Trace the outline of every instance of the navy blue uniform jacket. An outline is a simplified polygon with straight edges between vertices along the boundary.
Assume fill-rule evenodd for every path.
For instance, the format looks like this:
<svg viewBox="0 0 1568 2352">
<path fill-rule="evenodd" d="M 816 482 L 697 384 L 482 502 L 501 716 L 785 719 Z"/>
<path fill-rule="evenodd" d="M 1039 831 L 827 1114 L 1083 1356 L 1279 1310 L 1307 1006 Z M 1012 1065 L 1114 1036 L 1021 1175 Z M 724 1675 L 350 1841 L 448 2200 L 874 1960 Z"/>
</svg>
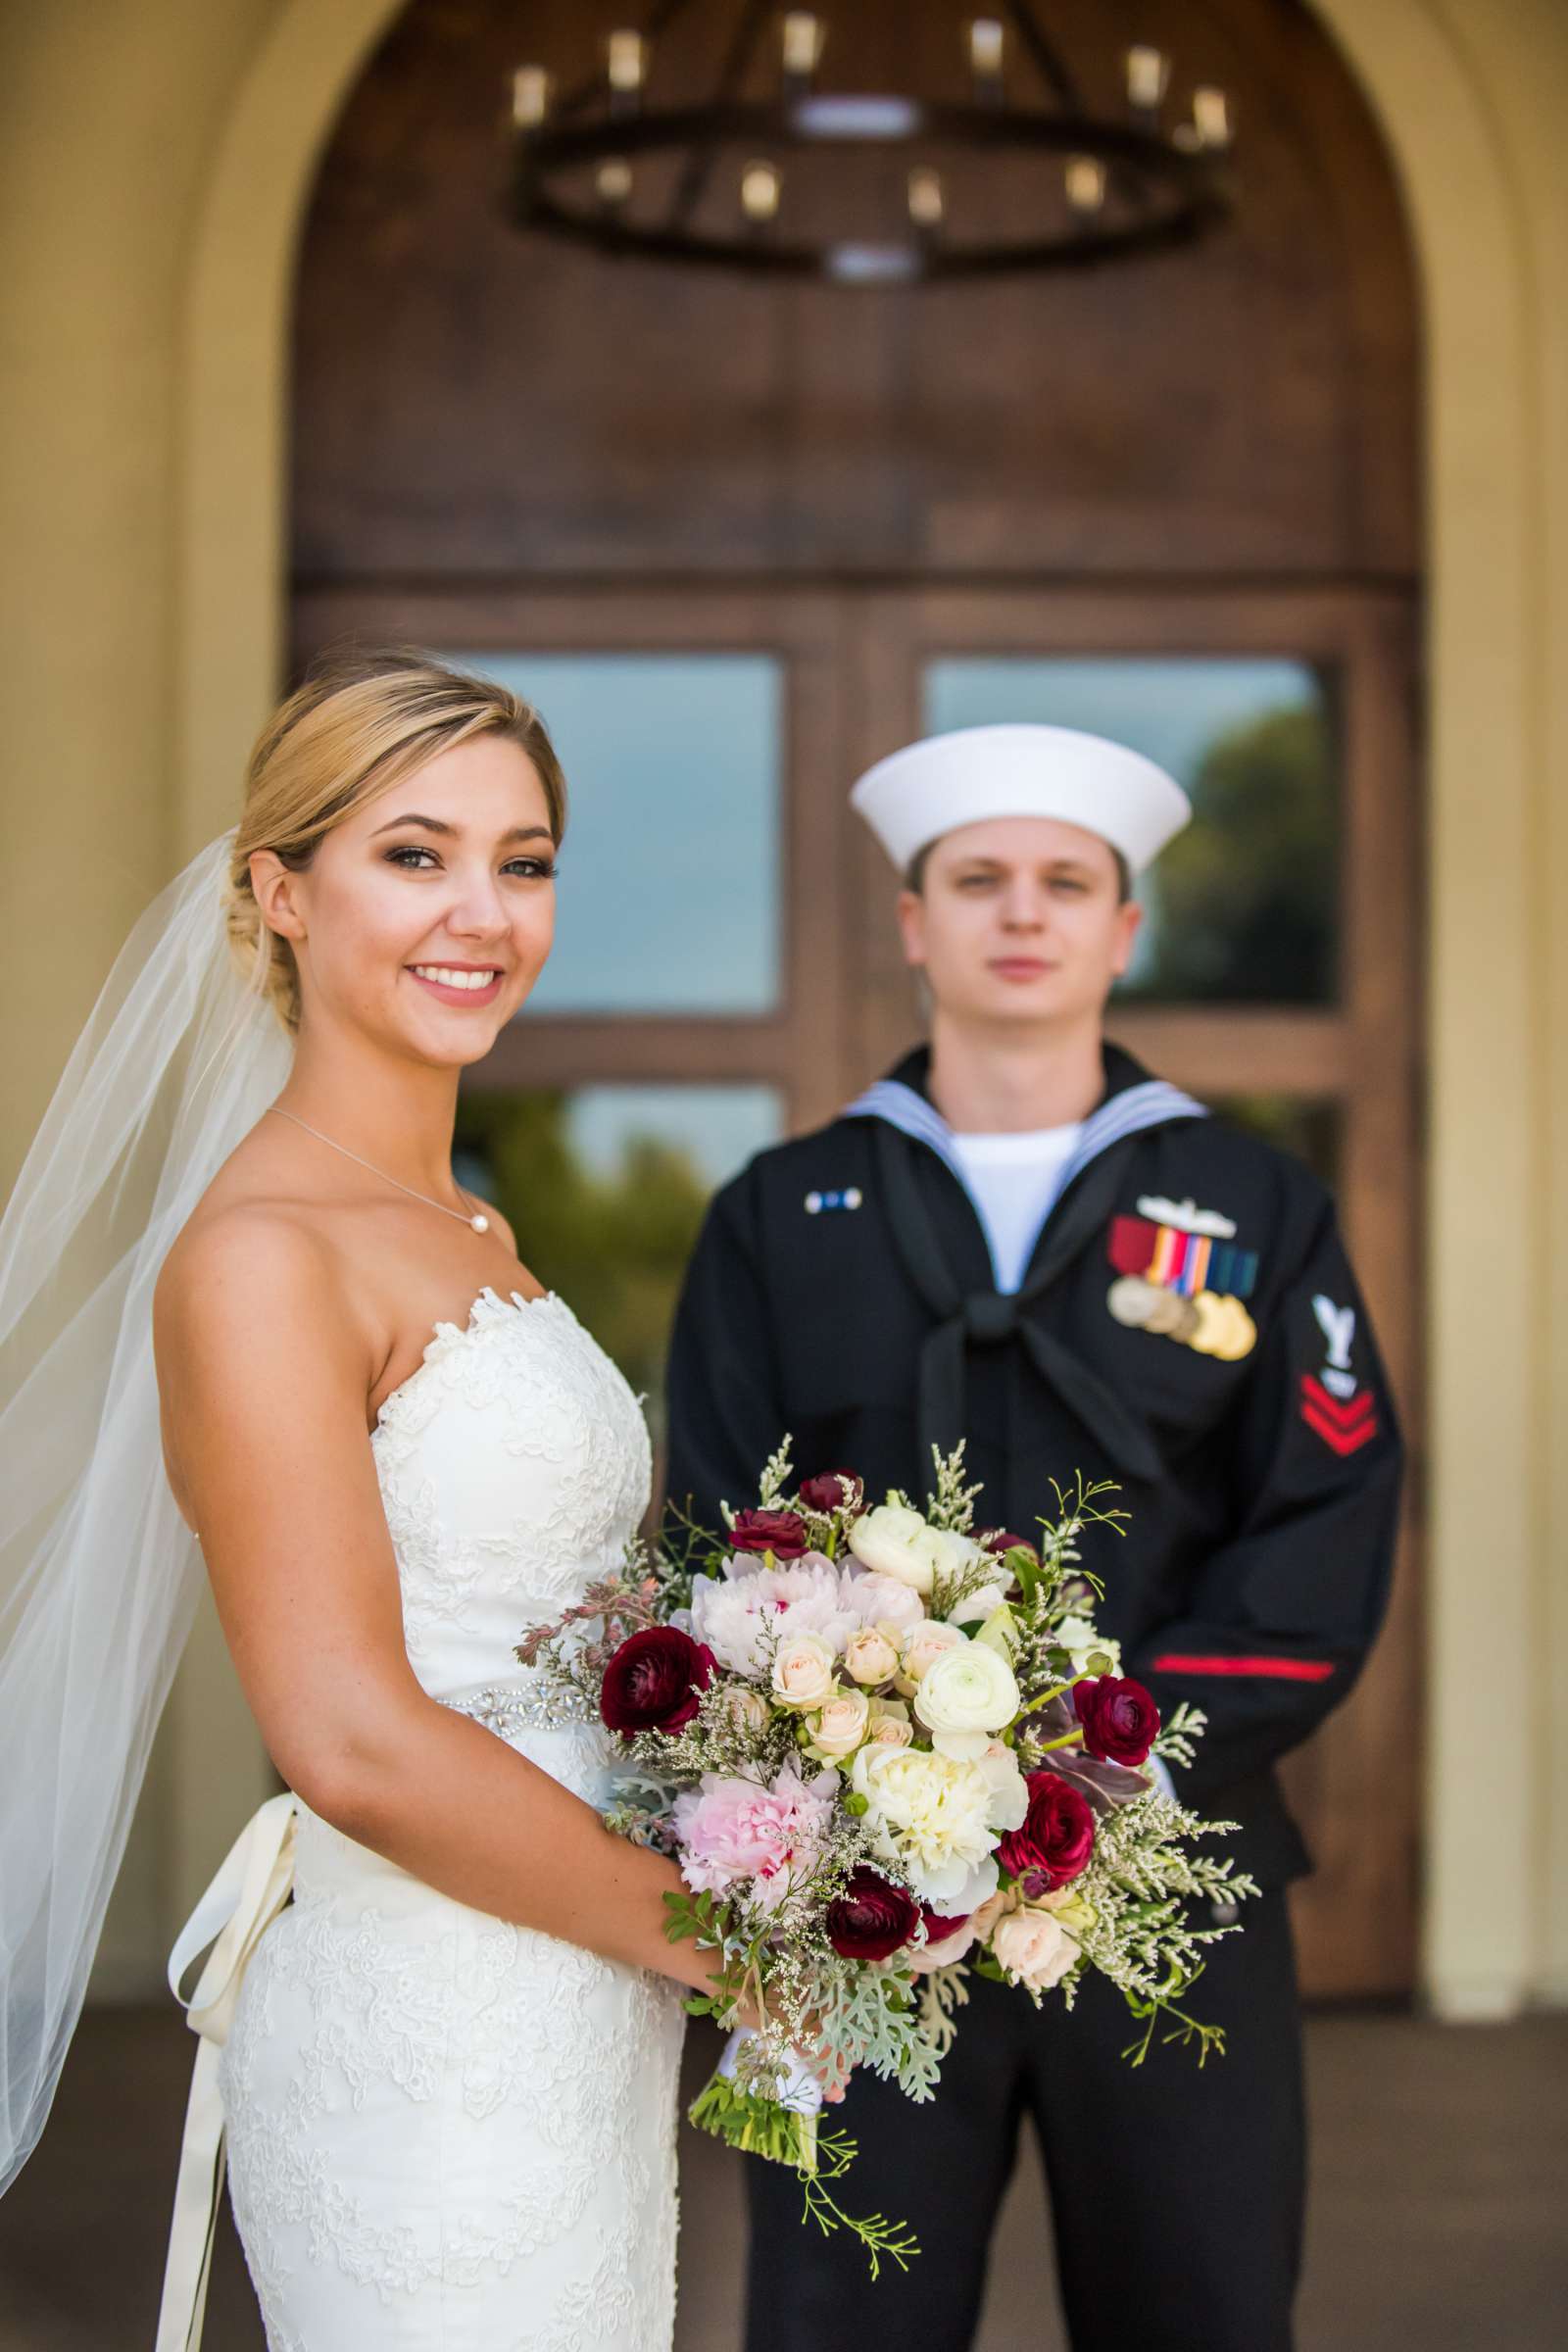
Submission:
<svg viewBox="0 0 1568 2352">
<path fill-rule="evenodd" d="M 1114 1478 L 1130 1519 L 1125 1537 L 1093 1529 L 1083 1556 L 1107 1587 L 1098 1619 L 1166 1713 L 1182 1698 L 1205 1709 L 1209 1727 L 1177 1791 L 1204 1812 L 1242 1823 L 1226 1849 L 1268 1886 L 1310 1867 L 1273 1769 L 1348 1693 L 1375 1637 L 1388 1596 L 1401 1455 L 1393 1404 L 1326 1191 L 1301 1163 L 1223 1123 L 1109 1047 L 1104 1099 L 1089 1121 L 1017 1295 L 998 1294 L 987 1240 L 926 1092 L 923 1049 L 822 1130 L 763 1152 L 712 1200 L 683 1290 L 669 1365 L 669 1495 L 716 1530 L 719 1500 L 747 1504 L 765 1459 L 789 1432 L 799 1474 L 848 1467 L 878 1500 L 889 1487 L 927 1491 L 932 1448 L 965 1437 L 970 1477 L 982 1480 L 981 1522 L 1026 1532 L 1054 1510 L 1051 1479 Z M 1116 1318 L 1106 1298 L 1152 1207 L 1155 1221 L 1210 1227 L 1212 1263 L 1256 1325 L 1256 1346 L 1231 1361 Z"/>
</svg>

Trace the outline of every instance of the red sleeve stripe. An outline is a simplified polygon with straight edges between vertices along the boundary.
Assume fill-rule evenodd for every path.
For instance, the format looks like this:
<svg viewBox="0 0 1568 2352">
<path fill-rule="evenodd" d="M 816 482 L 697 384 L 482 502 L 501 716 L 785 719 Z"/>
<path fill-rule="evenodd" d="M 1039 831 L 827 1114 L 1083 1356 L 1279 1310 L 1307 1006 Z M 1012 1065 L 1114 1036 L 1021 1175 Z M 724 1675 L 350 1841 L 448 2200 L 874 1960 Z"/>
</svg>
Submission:
<svg viewBox="0 0 1568 2352">
<path fill-rule="evenodd" d="M 1329 1679 L 1336 1669 L 1331 1662 L 1268 1656 L 1201 1655 L 1167 1653 L 1152 1659 L 1152 1671 L 1220 1677 L 1252 1677 L 1315 1683 Z"/>
</svg>

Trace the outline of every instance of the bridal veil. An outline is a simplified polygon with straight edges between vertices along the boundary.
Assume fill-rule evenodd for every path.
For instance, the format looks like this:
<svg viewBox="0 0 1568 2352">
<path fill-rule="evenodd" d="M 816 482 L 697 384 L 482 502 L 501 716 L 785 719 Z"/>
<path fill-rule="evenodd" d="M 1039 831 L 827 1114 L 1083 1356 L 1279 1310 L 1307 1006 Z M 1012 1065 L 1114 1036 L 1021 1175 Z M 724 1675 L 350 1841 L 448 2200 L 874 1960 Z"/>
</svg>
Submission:
<svg viewBox="0 0 1568 2352">
<path fill-rule="evenodd" d="M 154 1736 L 201 1589 L 200 1551 L 178 1514 L 164 1474 L 152 1336 L 152 1295 L 164 1257 L 218 1169 L 284 1084 L 293 1050 L 265 998 L 247 987 L 227 946 L 223 906 L 232 833 L 208 846 L 148 908 L 123 948 L 67 1068 L 0 1224 L 0 2192 L 10 2183 L 41 2132 L 79 2009 Z"/>
</svg>

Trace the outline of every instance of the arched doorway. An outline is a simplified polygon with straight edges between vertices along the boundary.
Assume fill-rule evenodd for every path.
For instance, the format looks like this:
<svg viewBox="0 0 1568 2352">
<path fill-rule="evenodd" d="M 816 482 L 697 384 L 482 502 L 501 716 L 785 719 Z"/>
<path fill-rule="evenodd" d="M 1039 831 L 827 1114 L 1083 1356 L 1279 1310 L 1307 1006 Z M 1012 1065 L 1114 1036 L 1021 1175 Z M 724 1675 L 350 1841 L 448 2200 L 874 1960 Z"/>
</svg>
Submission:
<svg viewBox="0 0 1568 2352">
<path fill-rule="evenodd" d="M 844 786 L 864 761 L 921 729 L 985 716 L 1058 716 L 1131 735 L 1188 769 L 1207 813 L 1168 939 L 1116 1026 L 1157 1067 L 1302 1149 L 1335 1176 L 1412 1420 L 1416 1359 L 1414 649 L 1421 562 L 1413 275 L 1388 165 L 1360 95 L 1306 11 L 1221 0 L 1146 29 L 1235 93 L 1248 143 L 1239 226 L 1198 253 L 1091 280 L 869 298 L 703 283 L 519 243 L 494 209 L 495 100 L 519 50 L 581 71 L 610 9 L 414 0 L 371 60 L 338 121 L 304 229 L 295 340 L 292 629 L 295 661 L 340 636 L 409 636 L 517 669 L 556 720 L 597 824 L 579 831 L 582 906 L 646 876 L 615 956 L 567 946 L 555 989 L 498 1057 L 469 1134 L 516 1174 L 563 1165 L 601 1220 L 649 1179 L 627 1142 L 684 1142 L 688 1164 L 661 1163 L 668 1214 L 651 1238 L 642 1218 L 608 1302 L 637 1372 L 657 1357 L 660 1288 L 672 1280 L 682 1214 L 749 1143 L 823 1116 L 908 1038 L 914 1015 L 886 918 L 887 880 L 843 811 Z M 1316 1991 L 1403 1991 L 1413 1979 L 1417 1655 L 1412 1546 L 1391 1634 L 1361 1692 L 1295 1770 L 1321 1867 L 1301 1905 L 1306 1981 Z M 844 78 L 876 80 L 894 11 L 866 7 L 840 30 Z M 1088 0 L 1061 13 L 1064 38 L 1112 72 L 1122 30 Z M 895 12 L 935 52 L 961 24 L 950 0 Z M 651 830 L 647 777 L 671 778 Z M 1254 821 L 1288 802 L 1295 829 Z M 595 840 L 622 861 L 594 876 Z M 1202 930 L 1205 959 L 1174 953 Z"/>
</svg>

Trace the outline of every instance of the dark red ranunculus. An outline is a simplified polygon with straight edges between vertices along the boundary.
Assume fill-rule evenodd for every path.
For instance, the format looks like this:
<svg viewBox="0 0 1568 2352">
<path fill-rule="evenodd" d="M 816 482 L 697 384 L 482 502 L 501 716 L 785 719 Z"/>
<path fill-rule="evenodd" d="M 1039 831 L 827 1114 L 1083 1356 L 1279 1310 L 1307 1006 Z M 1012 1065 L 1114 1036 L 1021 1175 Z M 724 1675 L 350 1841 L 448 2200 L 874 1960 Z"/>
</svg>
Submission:
<svg viewBox="0 0 1568 2352">
<path fill-rule="evenodd" d="M 673 1626 L 654 1626 L 631 1635 L 612 1654 L 606 1669 L 600 1699 L 601 1714 L 608 1728 L 628 1738 L 647 1730 L 677 1733 L 697 1715 L 701 1692 L 712 1679 L 716 1664 L 711 1651 Z"/>
<path fill-rule="evenodd" d="M 800 1499 L 811 1510 L 824 1513 L 833 1512 L 846 1507 L 858 1513 L 864 1506 L 864 1482 L 855 1473 L 842 1469 L 817 1475 L 803 1481 L 799 1490 Z"/>
<path fill-rule="evenodd" d="M 984 1549 L 1000 1557 L 1015 1547 L 1029 1551 L 1032 1557 L 1039 1558 L 1036 1548 L 1027 1538 L 1004 1529 L 985 1531 L 978 1540 Z"/>
<path fill-rule="evenodd" d="M 732 1550 L 746 1552 L 771 1551 L 781 1560 L 801 1557 L 808 1546 L 805 1522 L 793 1511 L 756 1509 L 738 1512 L 729 1536 Z"/>
<path fill-rule="evenodd" d="M 910 1939 L 921 1917 L 921 1907 L 906 1889 L 885 1880 L 875 1871 L 862 1865 L 853 1872 L 842 1893 L 828 1905 L 826 1924 L 829 1940 L 839 1955 L 861 1961 L 879 1961 L 888 1958 Z"/>
<path fill-rule="evenodd" d="M 1161 1717 L 1153 1698 L 1144 1687 L 1133 1679 L 1105 1676 L 1078 1682 L 1072 1691 L 1073 1702 L 1084 1733 L 1084 1746 L 1090 1754 L 1133 1769 L 1143 1764 L 1160 1728 Z"/>
<path fill-rule="evenodd" d="M 1021 1884 L 1026 1894 L 1034 1898 L 1070 1882 L 1081 1874 L 1091 1858 L 1095 1840 L 1095 1818 L 1090 1802 L 1059 1774 L 1043 1768 L 1027 1775 L 1028 1810 L 1022 1827 L 1004 1836 L 997 1850 L 1002 1866 Z"/>
</svg>

